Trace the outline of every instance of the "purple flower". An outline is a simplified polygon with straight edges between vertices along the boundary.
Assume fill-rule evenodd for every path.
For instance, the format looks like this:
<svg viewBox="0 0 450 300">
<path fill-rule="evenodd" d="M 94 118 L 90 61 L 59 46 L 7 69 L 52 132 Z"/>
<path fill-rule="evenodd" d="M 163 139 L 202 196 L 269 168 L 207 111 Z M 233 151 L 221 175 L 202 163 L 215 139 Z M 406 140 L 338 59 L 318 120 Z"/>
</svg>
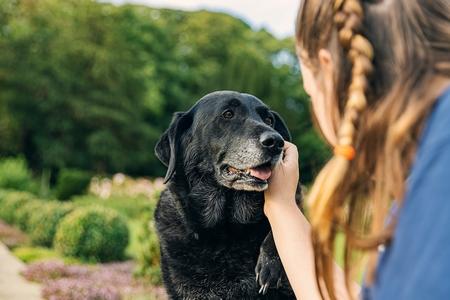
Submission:
<svg viewBox="0 0 450 300">
<path fill-rule="evenodd" d="M 51 261 L 37 262 L 29 265 L 26 269 L 22 274 L 27 280 L 43 283 L 47 281 L 64 277 L 79 277 L 88 276 L 91 271 L 89 267 L 84 266 L 70 265 L 66 266 L 63 262 L 55 260 L 49 260 Z"/>
<path fill-rule="evenodd" d="M 104 284 L 99 284 L 99 282 L 94 282 L 87 278 L 63 278 L 49 282 L 43 287 L 42 295 L 44 299 L 55 300 L 76 300 L 80 299 L 91 300 L 119 300 L 122 298 L 118 288 L 110 285 L 108 283 Z"/>
<path fill-rule="evenodd" d="M 121 299 L 125 295 L 138 294 L 140 293 L 151 294 L 157 299 L 167 299 L 164 289 L 159 287 L 150 287 L 143 282 L 133 277 L 134 262 L 125 262 L 93 265 L 66 265 L 60 261 L 53 260 L 53 261 L 38 262 L 29 265 L 23 273 L 24 277 L 30 280 L 39 282 L 43 284 L 42 295 L 44 299 L 53 300 L 76 300 L 80 299 L 93 300 L 112 300 Z"/>
</svg>

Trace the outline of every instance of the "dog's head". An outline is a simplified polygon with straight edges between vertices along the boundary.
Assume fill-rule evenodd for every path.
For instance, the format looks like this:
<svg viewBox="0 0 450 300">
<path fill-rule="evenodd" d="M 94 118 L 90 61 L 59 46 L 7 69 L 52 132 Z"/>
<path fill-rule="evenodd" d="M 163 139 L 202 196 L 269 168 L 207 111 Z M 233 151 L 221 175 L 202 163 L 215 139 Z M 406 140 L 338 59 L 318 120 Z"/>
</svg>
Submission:
<svg viewBox="0 0 450 300">
<path fill-rule="evenodd" d="M 204 175 L 213 175 L 218 184 L 235 190 L 262 191 L 268 187 L 267 181 L 271 175 L 271 169 L 282 158 L 284 140 L 291 141 L 290 134 L 284 122 L 278 114 L 270 109 L 259 99 L 251 95 L 228 91 L 222 91 L 208 94 L 197 102 L 189 111 L 176 113 L 171 124 L 157 144 L 155 150 L 157 156 L 168 168 L 165 181 L 169 181 L 178 170 L 182 170 L 184 176 L 187 167 L 195 168 L 200 173 Z"/>
</svg>

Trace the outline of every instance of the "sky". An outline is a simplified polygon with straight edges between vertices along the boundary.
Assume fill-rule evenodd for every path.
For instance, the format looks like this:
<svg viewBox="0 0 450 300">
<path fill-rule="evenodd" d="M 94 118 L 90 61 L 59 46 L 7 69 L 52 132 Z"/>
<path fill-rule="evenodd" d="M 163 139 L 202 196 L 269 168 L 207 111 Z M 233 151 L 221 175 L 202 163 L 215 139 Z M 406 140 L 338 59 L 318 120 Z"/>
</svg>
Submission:
<svg viewBox="0 0 450 300">
<path fill-rule="evenodd" d="M 106 0 L 115 4 L 130 3 L 136 3 L 156 7 L 173 8 L 187 10 L 193 10 L 204 9 L 228 13 L 242 19 L 256 29 L 265 28 L 277 37 L 282 38 L 293 35 L 296 12 L 299 4 L 299 0 Z"/>
</svg>

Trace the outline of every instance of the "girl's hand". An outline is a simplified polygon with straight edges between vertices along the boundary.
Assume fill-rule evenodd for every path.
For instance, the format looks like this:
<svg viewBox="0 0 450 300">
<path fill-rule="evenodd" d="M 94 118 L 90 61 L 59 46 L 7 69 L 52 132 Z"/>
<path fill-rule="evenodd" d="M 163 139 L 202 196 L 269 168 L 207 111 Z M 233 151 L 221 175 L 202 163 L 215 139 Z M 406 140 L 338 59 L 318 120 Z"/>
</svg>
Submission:
<svg viewBox="0 0 450 300">
<path fill-rule="evenodd" d="M 275 207 L 279 207 L 281 206 L 289 208 L 295 206 L 296 208 L 295 197 L 296 191 L 299 179 L 298 153 L 297 148 L 293 143 L 285 142 L 283 159 L 276 165 L 272 171 L 272 174 L 269 180 L 269 184 L 268 188 L 265 192 L 265 199 L 264 210 L 267 215 Z"/>
</svg>

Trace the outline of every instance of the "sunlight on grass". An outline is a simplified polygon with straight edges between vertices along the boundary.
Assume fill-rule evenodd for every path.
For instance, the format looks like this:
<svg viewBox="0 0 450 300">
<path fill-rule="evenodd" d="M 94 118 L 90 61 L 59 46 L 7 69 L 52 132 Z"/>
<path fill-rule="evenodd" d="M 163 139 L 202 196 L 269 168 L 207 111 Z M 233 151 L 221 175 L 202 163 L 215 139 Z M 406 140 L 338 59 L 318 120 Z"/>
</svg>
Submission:
<svg viewBox="0 0 450 300">
<path fill-rule="evenodd" d="M 140 247 L 138 238 L 142 230 L 142 225 L 140 220 L 129 220 L 128 222 L 129 234 L 129 242 L 127 247 L 125 251 L 127 257 L 134 258 L 132 259 L 137 259 L 138 252 L 139 247 Z"/>
<path fill-rule="evenodd" d="M 12 253 L 22 261 L 28 264 L 29 263 L 51 259 L 58 259 L 63 261 L 68 264 L 77 264 L 86 263 L 76 258 L 64 256 L 60 254 L 56 251 L 52 249 L 43 247 L 33 247 L 24 246 L 13 249 Z"/>
<path fill-rule="evenodd" d="M 133 219 L 140 217 L 143 212 L 151 205 L 149 198 L 143 196 L 129 197 L 117 196 L 113 196 L 107 199 L 102 199 L 96 196 L 92 195 L 85 195 L 81 196 L 77 196 L 72 198 L 72 202 L 78 207 L 85 206 L 89 206 L 93 204 L 97 204 L 107 208 L 111 208 L 123 214 L 128 218 Z"/>
</svg>

